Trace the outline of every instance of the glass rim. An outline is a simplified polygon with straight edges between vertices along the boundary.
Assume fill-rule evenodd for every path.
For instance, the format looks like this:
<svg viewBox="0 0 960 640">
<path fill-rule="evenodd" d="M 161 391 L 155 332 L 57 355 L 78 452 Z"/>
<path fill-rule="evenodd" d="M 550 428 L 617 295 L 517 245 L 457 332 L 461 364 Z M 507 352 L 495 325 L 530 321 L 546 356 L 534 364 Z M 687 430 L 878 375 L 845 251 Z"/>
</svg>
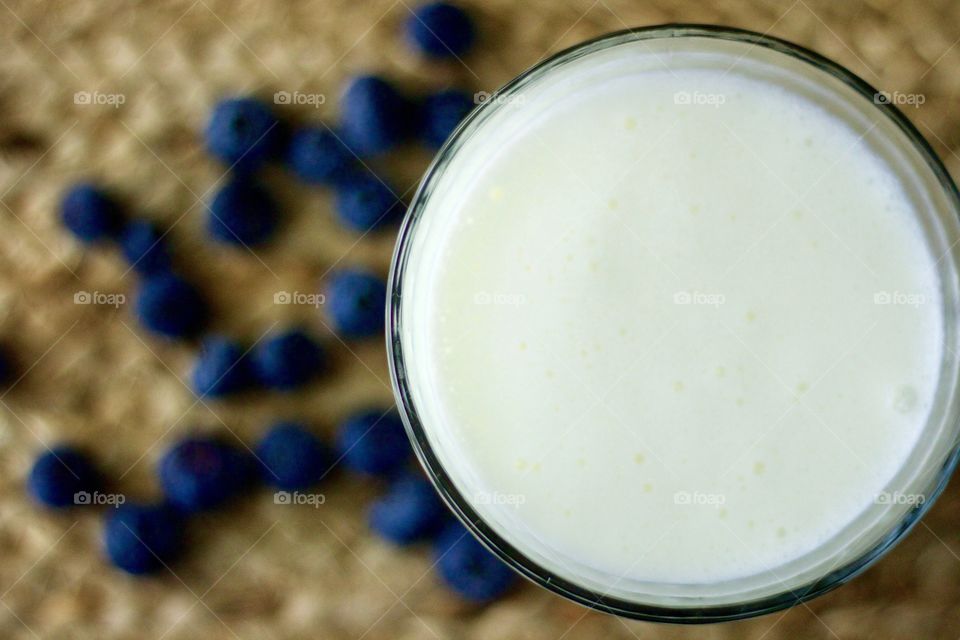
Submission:
<svg viewBox="0 0 960 640">
<path fill-rule="evenodd" d="M 516 572 L 543 588 L 589 608 L 627 618 L 656 622 L 707 623 L 736 620 L 772 613 L 811 600 L 851 580 L 880 559 L 918 523 L 945 488 L 960 458 L 960 441 L 951 443 L 923 502 L 889 527 L 876 543 L 855 558 L 798 587 L 748 601 L 719 605 L 666 606 L 625 599 L 587 588 L 557 574 L 532 559 L 494 530 L 458 489 L 430 443 L 414 402 L 404 355 L 401 306 L 403 280 L 413 238 L 434 181 L 456 152 L 457 144 L 480 114 L 496 107 L 496 101 L 488 100 L 475 107 L 445 142 L 425 172 L 399 230 L 388 278 L 386 321 L 386 341 L 391 381 L 400 414 L 419 462 L 449 508 L 480 542 Z M 952 206 L 954 213 L 960 217 L 960 192 L 934 149 L 892 101 L 876 101 L 879 90 L 843 66 L 803 46 L 772 36 L 738 28 L 701 24 L 672 23 L 614 31 L 569 47 L 523 71 L 491 95 L 507 95 L 532 77 L 604 45 L 611 46 L 631 41 L 696 37 L 733 41 L 764 47 L 806 63 L 835 78 L 875 105 L 896 127 L 919 154 Z"/>
</svg>

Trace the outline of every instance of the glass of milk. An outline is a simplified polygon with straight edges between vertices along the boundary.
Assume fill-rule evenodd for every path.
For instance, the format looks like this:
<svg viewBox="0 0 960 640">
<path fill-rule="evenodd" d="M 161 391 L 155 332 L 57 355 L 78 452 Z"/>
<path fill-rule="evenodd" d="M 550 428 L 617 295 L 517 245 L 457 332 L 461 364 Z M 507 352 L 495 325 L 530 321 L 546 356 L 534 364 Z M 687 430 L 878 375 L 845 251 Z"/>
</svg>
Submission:
<svg viewBox="0 0 960 640">
<path fill-rule="evenodd" d="M 522 575 L 578 603 L 623 616 L 680 623 L 725 620 L 771 612 L 822 594 L 861 572 L 906 534 L 940 493 L 958 458 L 958 193 L 945 169 L 921 136 L 889 99 L 848 71 L 796 45 L 745 31 L 701 26 L 665 26 L 612 34 L 565 51 L 523 74 L 482 103 L 448 142 L 425 177 L 402 229 L 391 273 L 389 345 L 396 393 L 420 461 L 449 505 L 479 539 Z"/>
</svg>

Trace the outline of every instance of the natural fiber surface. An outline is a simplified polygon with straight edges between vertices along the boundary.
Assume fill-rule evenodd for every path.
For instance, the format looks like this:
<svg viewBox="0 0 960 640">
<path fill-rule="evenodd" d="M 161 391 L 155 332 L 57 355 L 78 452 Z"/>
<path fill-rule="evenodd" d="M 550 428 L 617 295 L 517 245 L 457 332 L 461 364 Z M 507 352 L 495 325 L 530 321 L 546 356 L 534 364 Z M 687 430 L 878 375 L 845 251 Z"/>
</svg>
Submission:
<svg viewBox="0 0 960 640">
<path fill-rule="evenodd" d="M 220 180 L 223 170 L 203 153 L 197 133 L 213 101 L 226 93 L 287 91 L 330 96 L 321 107 L 287 106 L 285 115 L 306 120 L 336 117 L 336 91 L 345 76 L 363 70 L 385 71 L 413 89 L 456 83 L 488 92 L 550 53 L 610 30 L 673 21 L 719 23 L 766 32 L 801 43 L 839 61 L 884 90 L 923 94 L 926 103 L 906 111 L 956 175 L 960 169 L 960 4 L 953 0 L 784 1 L 688 0 L 475 0 L 469 3 L 481 26 L 482 42 L 462 64 L 430 65 L 410 53 L 397 32 L 412 0 L 306 0 L 63 1 L 0 0 L 0 337 L 12 344 L 26 374 L 0 405 L 0 638 L 530 638 L 956 638 L 960 633 L 960 498 L 954 485 L 899 548 L 857 580 L 803 607 L 745 622 L 690 628 L 634 623 L 587 611 L 527 584 L 503 602 L 480 610 L 463 606 L 436 581 L 427 550 L 397 551 L 367 533 L 363 508 L 380 487 L 341 475 L 323 488 L 328 501 L 321 507 L 275 505 L 267 492 L 197 524 L 190 554 L 170 575 L 137 581 L 110 569 L 100 558 L 98 517 L 89 512 L 50 515 L 24 498 L 24 478 L 33 457 L 47 445 L 67 438 L 90 446 L 122 491 L 141 498 L 157 495 L 151 469 L 164 445 L 194 428 L 231 433 L 250 443 L 272 416 L 302 417 L 327 434 L 344 414 L 367 403 L 392 401 L 382 342 L 344 345 L 329 337 L 337 362 L 335 374 L 308 390 L 280 398 L 265 395 L 224 403 L 198 403 L 183 383 L 194 349 L 162 343 L 140 334 L 127 307 L 74 304 L 76 292 L 130 293 L 136 281 L 113 251 L 84 251 L 59 228 L 55 214 L 59 191 L 79 175 L 95 176 L 125 196 L 134 210 L 168 225 L 179 260 L 216 304 L 216 328 L 254 340 L 274 324 L 303 321 L 328 334 L 314 307 L 272 303 L 276 291 L 311 293 L 334 264 L 364 264 L 386 273 L 393 240 L 391 233 L 359 238 L 332 222 L 329 193 L 300 187 L 280 172 L 268 176 L 289 217 L 278 241 L 259 253 L 211 248 L 202 242 L 203 196 Z M 428 159 L 421 150 L 402 152 L 381 167 L 400 192 L 413 187 Z M 124 96 L 122 106 L 75 104 L 75 93 Z"/>
</svg>

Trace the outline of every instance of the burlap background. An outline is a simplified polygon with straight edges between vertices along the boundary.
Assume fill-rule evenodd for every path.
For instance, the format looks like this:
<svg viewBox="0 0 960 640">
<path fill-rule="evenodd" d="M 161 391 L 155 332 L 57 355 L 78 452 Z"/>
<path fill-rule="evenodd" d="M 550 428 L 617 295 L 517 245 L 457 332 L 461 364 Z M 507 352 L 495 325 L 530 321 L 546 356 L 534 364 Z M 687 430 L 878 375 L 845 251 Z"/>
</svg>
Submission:
<svg viewBox="0 0 960 640">
<path fill-rule="evenodd" d="M 23 480 L 33 456 L 46 444 L 67 438 L 89 445 L 130 496 L 155 496 L 151 467 L 165 444 L 191 429 L 215 429 L 251 441 L 273 416 L 302 417 L 326 433 L 352 407 L 391 400 L 382 343 L 343 345 L 329 338 L 337 359 L 336 374 L 306 391 L 282 398 L 264 396 L 207 406 L 196 402 L 181 380 L 189 369 L 192 348 L 161 343 L 138 332 L 128 308 L 74 304 L 76 292 L 131 293 L 136 278 L 111 251 L 83 251 L 59 228 L 55 215 L 59 191 L 78 175 L 94 175 L 125 196 L 134 210 L 170 226 L 179 260 L 217 305 L 216 328 L 254 340 L 275 323 L 305 321 L 327 334 L 313 307 L 272 304 L 276 291 L 312 293 L 333 264 L 365 264 L 386 272 L 393 240 L 391 233 L 359 239 L 331 222 L 329 193 L 297 186 L 280 172 L 268 175 L 289 216 L 279 240 L 260 253 L 210 248 L 202 241 L 203 197 L 223 171 L 203 153 L 197 134 L 213 101 L 224 93 L 298 91 L 330 97 L 320 108 L 288 107 L 289 117 L 312 119 L 336 116 L 336 91 L 345 76 L 364 69 L 388 72 L 413 89 L 454 83 L 489 91 L 548 54 L 608 30 L 673 21 L 729 24 L 792 39 L 838 60 L 881 89 L 923 94 L 926 104 L 907 113 L 958 175 L 960 138 L 960 5 L 954 0 L 785 1 L 619 0 L 477 0 L 470 2 L 484 39 L 464 64 L 428 65 L 409 53 L 397 33 L 412 0 L 274 2 L 210 0 L 182 1 L 0 0 L 0 336 L 13 346 L 27 374 L 0 405 L 0 637 L 5 638 L 599 638 L 954 638 L 960 635 L 960 504 L 955 485 L 902 545 L 862 577 L 824 598 L 781 614 L 739 623 L 693 629 L 640 624 L 591 613 L 529 585 L 486 610 L 466 609 L 437 583 L 427 550 L 396 551 L 366 533 L 363 511 L 379 487 L 342 475 L 323 487 L 328 502 L 319 509 L 275 505 L 267 492 L 197 524 L 191 553 L 172 575 L 137 581 L 108 568 L 99 557 L 99 518 L 87 512 L 51 516 L 24 498 Z M 409 149 L 382 167 L 400 192 L 413 187 L 428 158 L 423 152 Z M 88 92 L 95 102 L 122 94 L 121 106 L 76 104 L 75 93 Z"/>
</svg>

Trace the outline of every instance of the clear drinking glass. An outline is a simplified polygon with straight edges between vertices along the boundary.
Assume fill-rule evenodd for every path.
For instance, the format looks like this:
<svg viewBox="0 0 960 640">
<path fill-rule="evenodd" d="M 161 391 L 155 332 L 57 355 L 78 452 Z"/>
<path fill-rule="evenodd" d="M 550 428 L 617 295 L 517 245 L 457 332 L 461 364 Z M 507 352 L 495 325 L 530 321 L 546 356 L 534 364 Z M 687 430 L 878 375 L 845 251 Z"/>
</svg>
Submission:
<svg viewBox="0 0 960 640">
<path fill-rule="evenodd" d="M 799 46 L 764 35 L 728 28 L 692 25 L 667 25 L 616 32 L 564 51 L 521 74 L 473 111 L 441 150 L 424 177 L 400 231 L 390 275 L 387 340 L 394 389 L 408 433 L 423 467 L 450 508 L 491 551 L 527 579 L 578 603 L 613 614 L 645 620 L 695 623 L 738 619 L 773 612 L 816 597 L 848 581 L 880 558 L 916 524 L 945 486 L 957 462 L 960 409 L 957 398 L 958 366 L 957 347 L 958 263 L 954 245 L 959 236 L 960 195 L 946 170 L 919 132 L 885 95 L 836 63 Z M 693 37 L 725 46 L 745 46 L 744 55 L 762 57 L 768 64 L 799 69 L 814 81 L 866 113 L 874 114 L 890 145 L 880 150 L 900 172 L 923 217 L 921 221 L 930 251 L 941 258 L 937 265 L 942 289 L 945 336 L 939 382 L 931 415 L 921 438 L 904 465 L 886 488 L 886 495 L 919 495 L 919 499 L 901 503 L 895 500 L 873 504 L 841 532 L 810 553 L 772 571 L 715 584 L 687 584 L 640 582 L 611 584 L 608 576 L 560 563 L 542 550 L 518 547 L 514 538 L 485 521 L 454 481 L 438 453 L 422 400 L 424 393 L 408 365 L 411 350 L 408 317 L 416 286 L 408 266 L 423 236 L 425 206 L 437 186 L 472 136 L 482 135 L 484 124 L 530 85 L 547 76 L 562 73 L 569 63 L 619 47 L 639 46 L 668 56 L 675 42 Z"/>
</svg>

